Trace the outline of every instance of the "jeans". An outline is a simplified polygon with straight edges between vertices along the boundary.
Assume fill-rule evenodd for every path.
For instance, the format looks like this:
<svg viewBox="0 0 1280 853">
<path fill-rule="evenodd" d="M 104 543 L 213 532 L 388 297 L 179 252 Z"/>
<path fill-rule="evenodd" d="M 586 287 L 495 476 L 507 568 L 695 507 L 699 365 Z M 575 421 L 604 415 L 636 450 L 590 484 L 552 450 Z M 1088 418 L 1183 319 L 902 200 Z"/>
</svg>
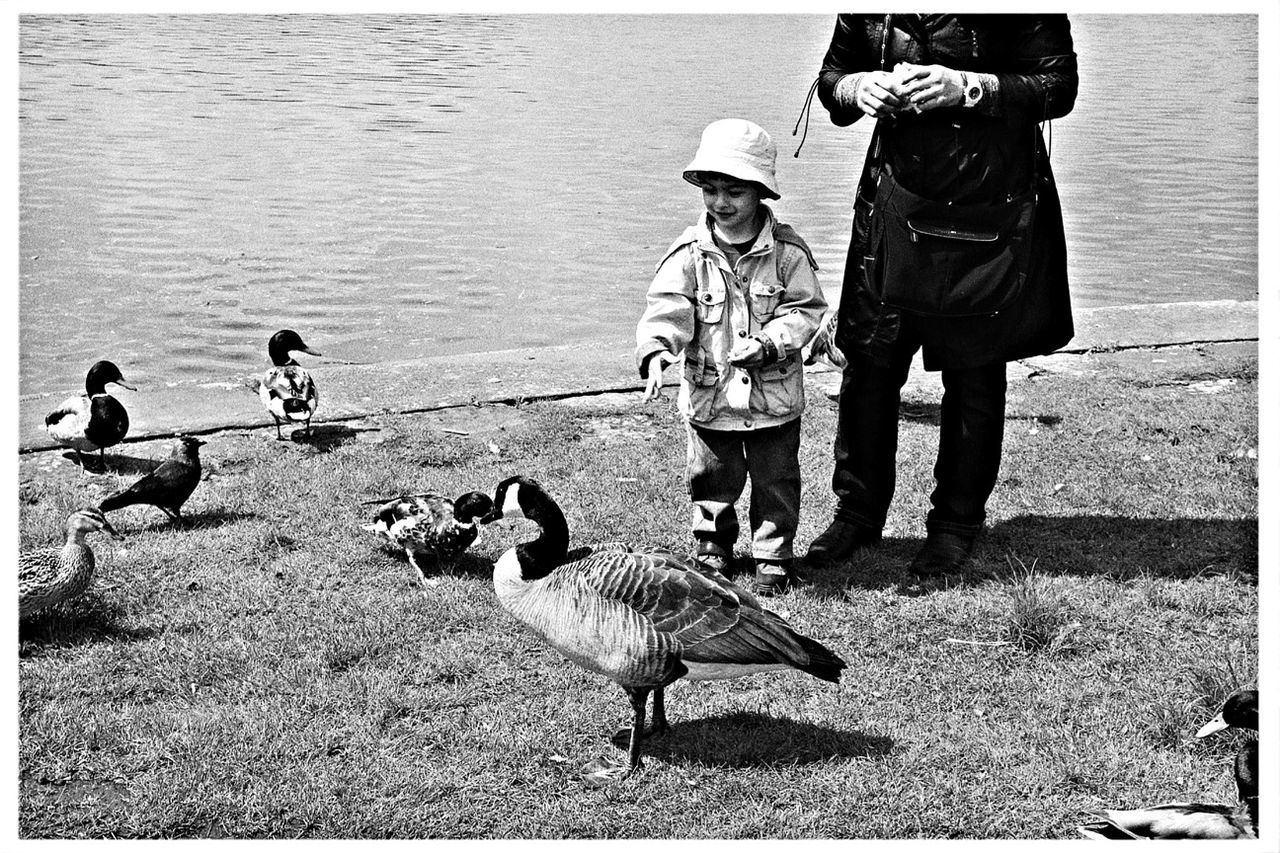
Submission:
<svg viewBox="0 0 1280 853">
<path fill-rule="evenodd" d="M 836 518 L 881 530 L 894 493 L 900 398 L 918 342 L 911 338 L 906 325 L 883 364 L 862 354 L 852 353 L 843 372 L 839 405 L 832 487 L 837 500 Z M 931 496 L 932 507 L 926 519 L 927 530 L 973 536 L 981 530 L 986 515 L 985 506 L 997 480 L 1002 451 L 1006 387 L 1005 363 L 1000 362 L 975 368 L 942 370 L 943 393 L 938 453 L 934 470 L 936 486 Z"/>
<path fill-rule="evenodd" d="M 688 424 L 687 485 L 695 508 L 693 532 L 699 552 L 731 556 L 739 533 L 739 524 L 734 505 L 743 492 L 748 476 L 752 483 L 749 512 L 752 535 L 752 556 L 757 560 L 779 561 L 792 559 L 794 538 L 799 520 L 801 480 L 798 456 L 800 440 L 800 418 L 781 425 L 750 431 L 712 430 Z"/>
</svg>

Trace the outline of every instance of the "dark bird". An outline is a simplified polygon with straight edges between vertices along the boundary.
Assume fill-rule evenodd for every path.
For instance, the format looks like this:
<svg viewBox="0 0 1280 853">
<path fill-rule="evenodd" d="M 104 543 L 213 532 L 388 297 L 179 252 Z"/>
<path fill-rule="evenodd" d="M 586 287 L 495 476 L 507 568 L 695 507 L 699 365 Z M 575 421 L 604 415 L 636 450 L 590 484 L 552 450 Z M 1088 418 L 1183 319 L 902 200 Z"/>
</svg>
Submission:
<svg viewBox="0 0 1280 853">
<path fill-rule="evenodd" d="M 363 527 L 404 551 L 413 569 L 414 580 L 421 587 L 436 583 L 426 579 L 427 568 L 431 565 L 450 570 L 465 550 L 475 542 L 479 534 L 478 519 L 491 512 L 493 507 L 490 497 L 482 492 L 468 492 L 455 499 L 430 493 L 398 497 L 382 503 L 371 523 Z"/>
<path fill-rule="evenodd" d="M 654 547 L 600 546 L 581 559 L 566 563 L 569 535 L 566 519 L 557 504 L 535 480 L 514 476 L 497 485 L 493 513 L 481 521 L 524 517 L 541 527 L 539 538 L 507 550 L 494 565 L 493 582 L 500 606 L 580 667 L 613 678 L 627 693 L 635 716 L 629 735 L 628 765 L 614 764 L 591 775 L 607 778 L 628 774 L 641 766 L 641 739 L 668 731 L 663 690 L 681 677 L 696 680 L 731 678 L 762 671 L 797 670 L 834 683 L 847 664 L 822 644 L 796 632 L 780 616 L 762 607 L 753 594 L 689 556 Z M 646 701 L 653 694 L 653 726 L 645 730 Z"/>
<path fill-rule="evenodd" d="M 123 440 L 129 430 L 129 418 L 124 406 L 104 389 L 107 384 L 116 384 L 133 391 L 137 389 L 126 383 L 118 367 L 112 362 L 104 360 L 95 363 L 88 371 L 85 382 L 85 394 L 68 398 L 57 409 L 45 417 L 45 428 L 49 435 L 63 445 L 73 448 L 83 471 L 85 466 L 82 452 L 98 451 L 101 465 L 105 471 L 104 448 L 115 446 Z"/>
<path fill-rule="evenodd" d="M 100 503 L 99 507 L 104 513 L 135 504 L 148 504 L 158 507 L 173 520 L 180 519 L 180 507 L 192 494 L 200 481 L 202 472 L 198 449 L 206 443 L 191 436 L 181 436 L 176 441 L 169 457 L 153 471 L 124 489 L 109 496 Z"/>
<path fill-rule="evenodd" d="M 1237 755 L 1234 767 L 1239 803 L 1235 805 L 1212 803 L 1171 803 L 1128 810 L 1101 810 L 1094 813 L 1095 820 L 1078 828 L 1085 837 L 1104 840 L 1139 839 L 1256 839 L 1258 812 L 1258 753 L 1256 739 L 1246 744 Z M 1231 694 L 1218 715 L 1197 732 L 1196 737 L 1203 737 L 1232 726 L 1257 730 L 1258 716 L 1258 691 L 1242 690 Z"/>
<path fill-rule="evenodd" d="M 264 405 L 273 417 L 277 432 L 277 440 L 284 440 L 279 427 L 282 422 L 306 423 L 306 436 L 310 438 L 310 421 L 319 404 L 319 394 L 312 376 L 292 358 L 291 353 L 296 351 L 315 356 L 322 355 L 306 345 L 296 331 L 286 329 L 276 332 L 269 341 L 268 352 L 273 366 L 266 371 L 259 381 L 259 395 Z"/>
<path fill-rule="evenodd" d="M 66 541 L 62 548 L 47 548 L 20 553 L 18 570 L 19 592 L 19 618 L 25 618 L 83 593 L 89 585 L 95 566 L 94 553 L 85 540 L 89 533 L 103 531 L 118 539 L 122 538 L 97 508 L 83 508 L 70 513 L 66 525 Z"/>
</svg>

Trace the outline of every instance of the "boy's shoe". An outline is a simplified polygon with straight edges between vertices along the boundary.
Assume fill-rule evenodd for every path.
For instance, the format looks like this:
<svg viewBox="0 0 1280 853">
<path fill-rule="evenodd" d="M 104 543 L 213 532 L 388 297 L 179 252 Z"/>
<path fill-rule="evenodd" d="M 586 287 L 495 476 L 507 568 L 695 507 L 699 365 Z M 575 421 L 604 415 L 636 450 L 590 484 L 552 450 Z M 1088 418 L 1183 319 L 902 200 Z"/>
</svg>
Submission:
<svg viewBox="0 0 1280 853">
<path fill-rule="evenodd" d="M 788 592 L 803 583 L 802 579 L 795 573 L 790 560 L 778 561 L 758 560 L 756 566 L 754 590 L 755 594 L 762 597 L 770 597 Z"/>
<path fill-rule="evenodd" d="M 731 562 L 730 558 L 718 553 L 696 553 L 691 556 L 699 562 L 710 569 L 721 574 L 727 574 Z"/>
</svg>

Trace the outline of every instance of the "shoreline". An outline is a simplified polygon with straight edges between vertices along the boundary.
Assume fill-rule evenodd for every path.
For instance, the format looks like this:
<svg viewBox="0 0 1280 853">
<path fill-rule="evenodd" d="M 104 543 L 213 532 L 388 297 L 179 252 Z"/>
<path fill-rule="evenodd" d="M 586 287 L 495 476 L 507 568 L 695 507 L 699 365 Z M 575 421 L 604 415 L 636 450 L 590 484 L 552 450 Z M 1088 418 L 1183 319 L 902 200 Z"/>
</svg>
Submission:
<svg viewBox="0 0 1280 853">
<path fill-rule="evenodd" d="M 552 347 L 507 350 L 461 356 L 438 356 L 368 365 L 346 365 L 307 360 L 322 394 L 314 425 L 357 420 L 377 415 L 421 413 L 473 405 L 497 405 L 635 391 L 643 387 L 632 361 L 632 342 L 604 339 Z M 1258 301 L 1217 300 L 1213 301 L 1148 304 L 1075 310 L 1076 334 L 1070 344 L 1054 353 L 1014 363 L 1033 367 L 1042 360 L 1088 357 L 1091 353 L 1208 344 L 1255 342 L 1259 340 Z M 240 383 L 225 381 L 114 393 L 129 410 L 131 425 L 124 444 L 167 438 L 177 434 L 201 435 L 239 429 L 272 429 L 271 421 L 250 384 L 253 377 L 245 376 Z M 43 418 L 66 394 L 29 395 L 19 401 L 19 455 L 61 449 L 43 430 Z M 805 369 L 823 387 L 838 382 L 838 373 L 823 364 Z M 916 360 L 907 384 L 930 383 Z M 667 386 L 677 384 L 674 370 L 667 375 Z"/>
</svg>

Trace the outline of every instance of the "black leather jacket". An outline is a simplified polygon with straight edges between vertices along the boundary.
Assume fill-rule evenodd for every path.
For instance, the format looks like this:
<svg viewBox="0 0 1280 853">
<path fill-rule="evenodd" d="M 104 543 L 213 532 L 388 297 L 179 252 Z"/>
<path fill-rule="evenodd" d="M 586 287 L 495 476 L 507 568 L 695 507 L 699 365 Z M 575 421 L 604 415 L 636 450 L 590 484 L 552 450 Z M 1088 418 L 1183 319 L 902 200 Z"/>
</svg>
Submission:
<svg viewBox="0 0 1280 853">
<path fill-rule="evenodd" d="M 856 106 L 837 103 L 833 90 L 844 75 L 893 67 L 898 62 L 937 64 L 962 71 L 995 74 L 999 89 L 992 100 L 978 108 L 953 107 L 879 120 L 879 152 L 903 186 L 930 199 L 964 202 L 990 201 L 1024 191 L 1036 176 L 1040 193 L 1033 239 L 1034 250 L 1026 310 L 1018 317 L 956 321 L 915 320 L 923 332 L 926 367 L 966 367 L 1049 352 L 1067 343 L 1073 332 L 1067 288 L 1065 245 L 1059 201 L 1039 123 L 1067 115 L 1074 105 L 1078 86 L 1077 60 L 1066 15 L 996 15 L 840 14 L 819 75 L 818 96 L 837 126 L 848 126 L 865 115 Z M 837 341 L 844 349 L 872 350 L 897 336 L 900 317 L 871 298 L 860 275 L 864 233 L 855 220 L 841 301 L 841 323 Z M 861 197 L 875 197 L 870 148 L 858 190 Z"/>
</svg>

